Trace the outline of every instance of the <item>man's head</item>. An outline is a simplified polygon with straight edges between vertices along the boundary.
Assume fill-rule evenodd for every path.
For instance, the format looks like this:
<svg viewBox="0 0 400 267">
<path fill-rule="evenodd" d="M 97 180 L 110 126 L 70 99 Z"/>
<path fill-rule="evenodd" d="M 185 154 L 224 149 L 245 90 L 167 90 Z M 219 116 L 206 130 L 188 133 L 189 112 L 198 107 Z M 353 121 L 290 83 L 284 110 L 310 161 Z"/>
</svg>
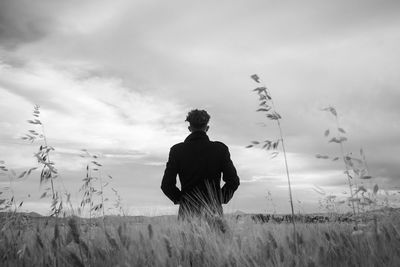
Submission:
<svg viewBox="0 0 400 267">
<path fill-rule="evenodd" d="M 207 132 L 209 128 L 208 124 L 210 117 L 210 116 L 205 110 L 201 110 L 195 109 L 189 112 L 186 118 L 186 120 L 191 124 L 188 128 L 190 132 L 201 131 Z"/>
</svg>

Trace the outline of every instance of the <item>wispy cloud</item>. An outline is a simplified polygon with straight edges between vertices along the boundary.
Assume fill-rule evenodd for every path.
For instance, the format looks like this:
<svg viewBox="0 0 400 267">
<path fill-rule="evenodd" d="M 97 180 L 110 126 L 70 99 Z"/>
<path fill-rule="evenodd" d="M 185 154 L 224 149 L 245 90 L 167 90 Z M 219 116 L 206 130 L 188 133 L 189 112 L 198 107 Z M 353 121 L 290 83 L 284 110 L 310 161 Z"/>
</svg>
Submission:
<svg viewBox="0 0 400 267">
<path fill-rule="evenodd" d="M 184 133 L 176 126 L 183 124 L 180 116 L 185 112 L 182 107 L 169 100 L 161 99 L 154 95 L 150 96 L 143 93 L 138 93 L 123 86 L 117 78 L 91 77 L 84 80 L 77 80 L 74 75 L 65 71 L 56 70 L 46 65 L 36 65 L 21 69 L 2 65 L 2 71 L 5 75 L 0 80 L 2 92 L 8 98 L 20 99 L 19 103 L 24 107 L 30 110 L 33 104 L 38 104 L 42 106 L 43 120 L 49 140 L 57 143 L 82 146 L 86 145 L 90 148 L 94 146 L 98 149 L 124 149 L 154 151 L 161 147 L 167 148 L 168 144 L 178 139 Z M 26 111 L 24 116 L 10 117 L 10 113 L 1 115 L 3 120 L 13 124 L 16 120 L 22 122 L 29 118 Z M 12 110 L 19 110 L 21 106 L 13 106 L 7 101 L 6 105 Z M 20 132 L 22 127 L 19 127 L 16 132 Z"/>
<path fill-rule="evenodd" d="M 400 34 L 399 1 L 333 1 L 280 2 L 266 1 L 202 1 L 194 4 L 182 0 L 169 2 L 157 1 L 60 1 L 40 0 L 35 2 L 6 0 L 0 3 L 0 157 L 18 170 L 35 163 L 29 156 L 36 150 L 18 139 L 26 130 L 33 104 L 40 104 L 46 132 L 50 143 L 56 147 L 54 158 L 64 172 L 68 189 L 80 183 L 81 170 L 86 163 L 79 157 L 80 149 L 86 148 L 100 155 L 108 172 L 114 174 L 128 202 L 140 205 L 164 207 L 170 204 L 158 188 L 170 145 L 183 140 L 187 133 L 184 117 L 190 108 L 206 108 L 211 115 L 210 138 L 227 143 L 243 183 L 229 208 L 248 210 L 262 210 L 265 190 L 270 189 L 282 209 L 286 210 L 285 180 L 282 157 L 272 158 L 264 151 L 244 148 L 251 140 L 274 139 L 278 135 L 273 124 L 260 125 L 265 119 L 255 112 L 257 101 L 249 75 L 258 72 L 270 88 L 280 113 L 289 156 L 289 167 L 293 177 L 295 196 L 312 208 L 315 198 L 307 188 L 313 184 L 334 190 L 343 186 L 342 163 L 316 160 L 315 153 L 337 155 L 340 150 L 323 138 L 324 129 L 337 127 L 331 117 L 319 109 L 329 105 L 337 106 L 341 125 L 348 133 L 349 140 L 345 146 L 346 152 L 357 153 L 362 146 L 366 152 L 369 168 L 377 182 L 390 188 L 398 184 L 400 171 L 396 156 L 400 153 L 399 90 Z M 28 180 L 29 187 L 36 183 Z"/>
</svg>

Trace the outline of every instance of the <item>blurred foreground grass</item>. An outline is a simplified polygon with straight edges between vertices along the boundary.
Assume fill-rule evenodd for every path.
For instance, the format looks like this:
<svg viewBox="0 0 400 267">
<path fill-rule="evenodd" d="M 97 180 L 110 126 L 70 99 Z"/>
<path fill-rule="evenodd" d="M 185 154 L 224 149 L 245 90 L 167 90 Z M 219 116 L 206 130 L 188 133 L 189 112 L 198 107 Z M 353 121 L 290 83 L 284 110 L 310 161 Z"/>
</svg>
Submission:
<svg viewBox="0 0 400 267">
<path fill-rule="evenodd" d="M 255 223 L 249 215 L 238 218 L 227 216 L 223 222 L 217 220 L 210 224 L 205 221 L 180 222 L 173 216 L 147 218 L 123 217 L 106 217 L 104 221 L 100 219 L 87 220 L 76 217 L 60 219 L 43 217 L 38 219 L 17 214 L 3 214 L 1 222 L 0 244 L 1 266 L 400 266 L 400 215 L 398 211 L 379 213 L 376 221 L 370 220 L 359 226 L 364 230 L 353 231 L 353 223 L 340 223 L 298 224 L 297 249 L 293 242 L 291 224 Z"/>
</svg>

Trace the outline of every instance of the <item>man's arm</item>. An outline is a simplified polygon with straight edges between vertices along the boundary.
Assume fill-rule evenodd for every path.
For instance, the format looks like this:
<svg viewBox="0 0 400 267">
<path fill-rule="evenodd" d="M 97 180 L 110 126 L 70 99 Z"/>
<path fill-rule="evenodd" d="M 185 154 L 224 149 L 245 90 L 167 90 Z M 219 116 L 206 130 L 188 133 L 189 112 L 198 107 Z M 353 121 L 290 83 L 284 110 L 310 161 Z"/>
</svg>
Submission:
<svg viewBox="0 0 400 267">
<path fill-rule="evenodd" d="M 222 188 L 222 200 L 223 204 L 227 204 L 233 196 L 234 193 L 240 184 L 239 178 L 237 174 L 236 170 L 230 157 L 230 155 L 228 147 L 224 145 L 225 150 L 224 153 L 222 163 L 222 168 L 223 176 L 222 178 L 225 183 L 223 187 Z"/>
<path fill-rule="evenodd" d="M 181 191 L 177 188 L 176 183 L 176 178 L 178 171 L 178 165 L 176 159 L 176 154 L 173 146 L 170 150 L 168 162 L 167 161 L 166 167 L 162 181 L 161 188 L 165 195 L 176 204 L 179 204 L 179 202 L 181 195 Z"/>
</svg>

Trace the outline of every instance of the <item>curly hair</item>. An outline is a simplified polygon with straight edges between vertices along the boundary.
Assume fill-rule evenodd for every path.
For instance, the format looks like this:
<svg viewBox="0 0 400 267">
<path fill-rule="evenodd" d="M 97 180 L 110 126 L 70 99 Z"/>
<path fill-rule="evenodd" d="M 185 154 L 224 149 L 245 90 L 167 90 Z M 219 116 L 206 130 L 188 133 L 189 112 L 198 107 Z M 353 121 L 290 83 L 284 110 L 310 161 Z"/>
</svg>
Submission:
<svg viewBox="0 0 400 267">
<path fill-rule="evenodd" d="M 207 126 L 208 123 L 210 119 L 210 115 L 204 110 L 193 109 L 195 110 L 191 110 L 188 114 L 185 121 L 188 121 L 190 124 L 190 126 L 196 129 L 201 129 Z"/>
</svg>

